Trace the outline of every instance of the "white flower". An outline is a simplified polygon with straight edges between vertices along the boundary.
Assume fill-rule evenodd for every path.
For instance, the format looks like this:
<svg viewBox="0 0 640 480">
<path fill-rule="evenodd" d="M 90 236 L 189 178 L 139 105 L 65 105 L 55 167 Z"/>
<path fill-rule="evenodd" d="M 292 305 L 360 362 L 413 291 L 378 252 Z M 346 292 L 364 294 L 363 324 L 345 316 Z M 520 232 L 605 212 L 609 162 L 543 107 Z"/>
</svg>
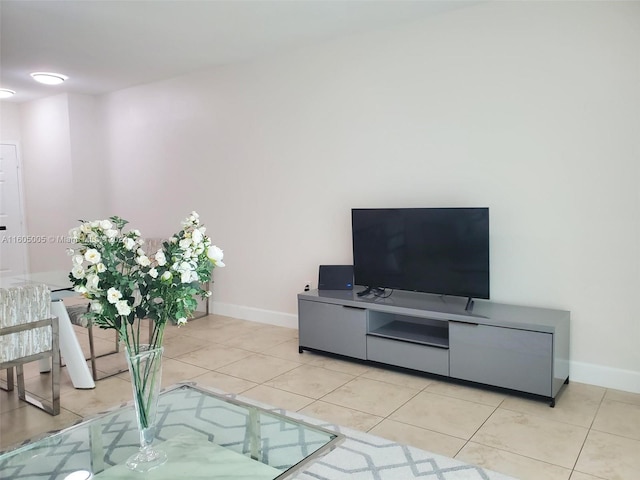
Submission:
<svg viewBox="0 0 640 480">
<path fill-rule="evenodd" d="M 166 271 L 162 274 L 161 279 L 162 280 L 166 281 L 171 280 L 172 276 L 171 272 L 167 271 Z"/>
<path fill-rule="evenodd" d="M 91 311 L 99 314 L 102 313 L 103 309 L 103 308 L 102 304 L 98 301 L 93 301 L 92 303 L 91 301 L 90 307 Z"/>
<path fill-rule="evenodd" d="M 104 230 L 106 231 L 112 229 L 112 223 L 108 220 L 103 220 L 99 222 L 99 226 Z"/>
<path fill-rule="evenodd" d="M 177 319 L 177 326 L 179 327 L 186 324 L 187 323 L 187 319 L 184 317 L 182 317 Z"/>
<path fill-rule="evenodd" d="M 101 262 L 96 265 L 96 269 L 98 273 L 102 273 L 106 271 L 106 266 L 104 265 L 105 264 Z"/>
<path fill-rule="evenodd" d="M 140 265 L 144 267 L 148 266 L 150 265 L 150 261 L 148 257 L 144 255 L 143 255 L 136 257 L 136 262 Z"/>
<path fill-rule="evenodd" d="M 181 240 L 180 239 L 179 245 L 182 249 L 186 249 L 187 248 L 192 244 L 192 240 L 189 238 L 185 238 Z"/>
<path fill-rule="evenodd" d="M 93 264 L 100 262 L 101 258 L 101 254 L 95 249 L 89 249 L 84 253 L 84 258 L 89 262 Z"/>
<path fill-rule="evenodd" d="M 86 278 L 86 283 L 85 285 L 88 291 L 93 292 L 97 291 L 98 289 L 99 279 L 98 275 L 94 274 L 88 274 Z"/>
<path fill-rule="evenodd" d="M 211 297 L 212 293 L 211 291 L 206 291 L 205 293 L 205 297 Z"/>
<path fill-rule="evenodd" d="M 223 250 L 218 247 L 214 245 L 210 245 L 207 250 L 207 255 L 209 259 L 213 262 L 215 266 L 219 267 L 223 267 L 226 265 L 222 261 L 224 255 Z"/>
<path fill-rule="evenodd" d="M 199 215 L 195 212 L 191 212 L 193 213 L 186 218 L 182 221 L 183 228 L 184 227 L 188 227 L 192 225 L 195 225 L 199 223 L 199 219 L 198 221 Z"/>
<path fill-rule="evenodd" d="M 193 231 L 191 237 L 193 244 L 197 245 L 198 244 L 202 242 L 203 236 L 201 232 L 197 229 Z"/>
<path fill-rule="evenodd" d="M 74 265 L 72 268 L 71 273 L 73 277 L 77 279 L 81 279 L 85 277 L 85 273 L 84 268 L 80 265 Z"/>
<path fill-rule="evenodd" d="M 156 268 L 151 268 L 148 273 L 153 279 L 157 278 L 158 274 L 158 272 Z"/>
<path fill-rule="evenodd" d="M 171 236 L 170 243 L 174 244 L 178 241 L 176 237 L 174 237 L 176 236 L 172 237 Z"/>
<path fill-rule="evenodd" d="M 105 236 L 106 234 L 107 238 L 112 239 L 116 237 L 118 233 L 118 231 L 114 229 L 109 229 L 105 231 Z"/>
<path fill-rule="evenodd" d="M 87 290 L 85 286 L 81 285 L 77 285 L 74 287 L 74 291 L 79 292 L 77 293 L 83 294 L 87 293 Z"/>
<path fill-rule="evenodd" d="M 131 238 L 127 237 L 123 239 L 123 243 L 126 249 L 128 250 L 132 250 L 135 245 L 135 241 Z"/>
<path fill-rule="evenodd" d="M 159 266 L 163 266 L 167 263 L 166 258 L 164 253 L 162 250 L 158 250 L 155 255 L 155 259 L 157 262 Z"/>
<path fill-rule="evenodd" d="M 131 312 L 131 308 L 128 304 L 126 300 L 118 300 L 115 304 L 117 310 L 119 315 L 126 316 L 128 316 Z"/>
<path fill-rule="evenodd" d="M 108 289 L 107 294 L 107 299 L 109 303 L 114 304 L 122 298 L 122 294 L 120 291 L 113 287 L 112 287 Z"/>
<path fill-rule="evenodd" d="M 141 232 L 139 230 L 135 229 L 136 230 L 132 230 L 131 233 L 137 237 L 141 236 Z"/>
<path fill-rule="evenodd" d="M 96 243 L 98 240 L 98 236 L 94 233 L 96 232 L 91 232 L 85 236 L 85 241 L 92 243 Z"/>
<path fill-rule="evenodd" d="M 180 273 L 181 283 L 190 283 L 198 280 L 198 276 L 195 270 L 197 266 L 196 262 L 192 263 L 186 261 L 182 261 L 184 262 L 174 264 L 173 269 Z"/>
<path fill-rule="evenodd" d="M 69 235 L 73 241 L 77 241 L 79 239 L 80 235 L 80 231 L 79 227 L 76 227 L 69 230 Z"/>
<path fill-rule="evenodd" d="M 87 234 L 91 232 L 91 228 L 90 224 L 86 223 L 84 223 L 80 225 L 79 229 L 81 233 Z"/>
<path fill-rule="evenodd" d="M 76 265 L 82 265 L 84 258 L 82 255 L 74 255 L 72 259 L 73 264 Z"/>
<path fill-rule="evenodd" d="M 76 253 L 75 252 L 73 249 L 69 248 L 65 250 L 67 251 L 66 252 L 68 256 L 72 256 Z"/>
<path fill-rule="evenodd" d="M 138 248 L 136 252 L 138 256 L 146 255 L 145 251 L 141 248 Z"/>
</svg>

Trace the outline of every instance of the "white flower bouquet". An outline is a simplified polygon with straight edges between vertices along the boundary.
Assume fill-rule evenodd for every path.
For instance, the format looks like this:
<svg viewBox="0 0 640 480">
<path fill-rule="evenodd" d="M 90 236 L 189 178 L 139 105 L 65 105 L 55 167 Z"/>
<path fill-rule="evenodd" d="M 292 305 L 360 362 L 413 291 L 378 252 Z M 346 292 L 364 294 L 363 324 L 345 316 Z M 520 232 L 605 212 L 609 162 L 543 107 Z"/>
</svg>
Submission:
<svg viewBox="0 0 640 480">
<path fill-rule="evenodd" d="M 138 230 L 123 231 L 127 221 L 115 215 L 108 220 L 84 221 L 69 232 L 77 247 L 69 250 L 73 265 L 69 276 L 76 291 L 91 300 L 88 318 L 97 326 L 107 329 L 116 329 L 120 339 L 125 345 L 130 355 L 140 354 L 141 336 L 140 319 L 148 319 L 153 322 L 152 332 L 146 348 L 156 348 L 162 345 L 164 328 L 168 320 L 182 326 L 198 307 L 196 297 L 207 298 L 212 293 L 202 288 L 202 284 L 209 281 L 214 267 L 223 267 L 223 251 L 212 243 L 196 212 L 192 212 L 182 223 L 182 229 L 172 237 L 156 252 L 145 252 L 143 238 Z"/>
</svg>

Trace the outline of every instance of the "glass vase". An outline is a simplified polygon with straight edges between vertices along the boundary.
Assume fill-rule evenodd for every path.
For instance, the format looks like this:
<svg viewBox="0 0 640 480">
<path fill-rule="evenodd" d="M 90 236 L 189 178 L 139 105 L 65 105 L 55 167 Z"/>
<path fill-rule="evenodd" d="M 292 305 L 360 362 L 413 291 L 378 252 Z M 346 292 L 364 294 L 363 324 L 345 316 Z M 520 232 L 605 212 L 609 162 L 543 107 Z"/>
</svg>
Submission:
<svg viewBox="0 0 640 480">
<path fill-rule="evenodd" d="M 156 432 L 156 419 L 158 400 L 161 384 L 162 363 L 163 347 L 152 348 L 148 345 L 140 345 L 139 353 L 131 356 L 127 349 L 126 356 L 131 379 L 136 416 L 140 438 L 140 450 L 128 459 L 126 464 L 129 469 L 141 472 L 145 472 L 163 464 L 167 461 L 167 454 L 161 450 L 152 447 Z"/>
</svg>

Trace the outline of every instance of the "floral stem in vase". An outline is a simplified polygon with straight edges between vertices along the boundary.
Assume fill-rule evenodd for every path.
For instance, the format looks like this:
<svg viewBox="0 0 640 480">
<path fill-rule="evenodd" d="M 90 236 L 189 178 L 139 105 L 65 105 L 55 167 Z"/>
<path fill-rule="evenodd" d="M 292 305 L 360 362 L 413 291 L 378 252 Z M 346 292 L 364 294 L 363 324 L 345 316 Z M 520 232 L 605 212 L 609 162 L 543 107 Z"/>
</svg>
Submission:
<svg viewBox="0 0 640 480">
<path fill-rule="evenodd" d="M 148 471 L 165 463 L 167 459 L 166 453 L 152 447 L 156 432 L 156 419 L 161 382 L 162 360 L 163 347 L 151 348 L 147 345 L 140 345 L 140 353 L 132 354 L 127 349 L 127 362 L 130 370 L 136 416 L 140 438 L 140 451 L 127 460 L 127 465 L 130 469 L 138 471 Z"/>
</svg>

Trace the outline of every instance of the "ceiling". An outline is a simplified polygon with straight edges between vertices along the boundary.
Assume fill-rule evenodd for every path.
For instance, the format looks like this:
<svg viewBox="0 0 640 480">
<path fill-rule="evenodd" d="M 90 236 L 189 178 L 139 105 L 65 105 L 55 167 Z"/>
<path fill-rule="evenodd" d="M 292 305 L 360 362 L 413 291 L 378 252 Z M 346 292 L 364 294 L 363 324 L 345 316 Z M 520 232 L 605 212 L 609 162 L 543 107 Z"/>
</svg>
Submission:
<svg viewBox="0 0 640 480">
<path fill-rule="evenodd" d="M 14 90 L 18 93 L 6 101 L 23 102 L 63 92 L 96 95 L 176 76 L 208 67 L 246 60 L 311 43 L 370 30 L 388 28 L 401 23 L 478 3 L 477 1 L 435 0 L 406 1 L 401 0 L 115 0 L 0 0 L 0 87 Z M 70 79 L 60 86 L 44 86 L 33 81 L 28 74 L 35 71 L 51 71 L 68 75 Z"/>
</svg>

